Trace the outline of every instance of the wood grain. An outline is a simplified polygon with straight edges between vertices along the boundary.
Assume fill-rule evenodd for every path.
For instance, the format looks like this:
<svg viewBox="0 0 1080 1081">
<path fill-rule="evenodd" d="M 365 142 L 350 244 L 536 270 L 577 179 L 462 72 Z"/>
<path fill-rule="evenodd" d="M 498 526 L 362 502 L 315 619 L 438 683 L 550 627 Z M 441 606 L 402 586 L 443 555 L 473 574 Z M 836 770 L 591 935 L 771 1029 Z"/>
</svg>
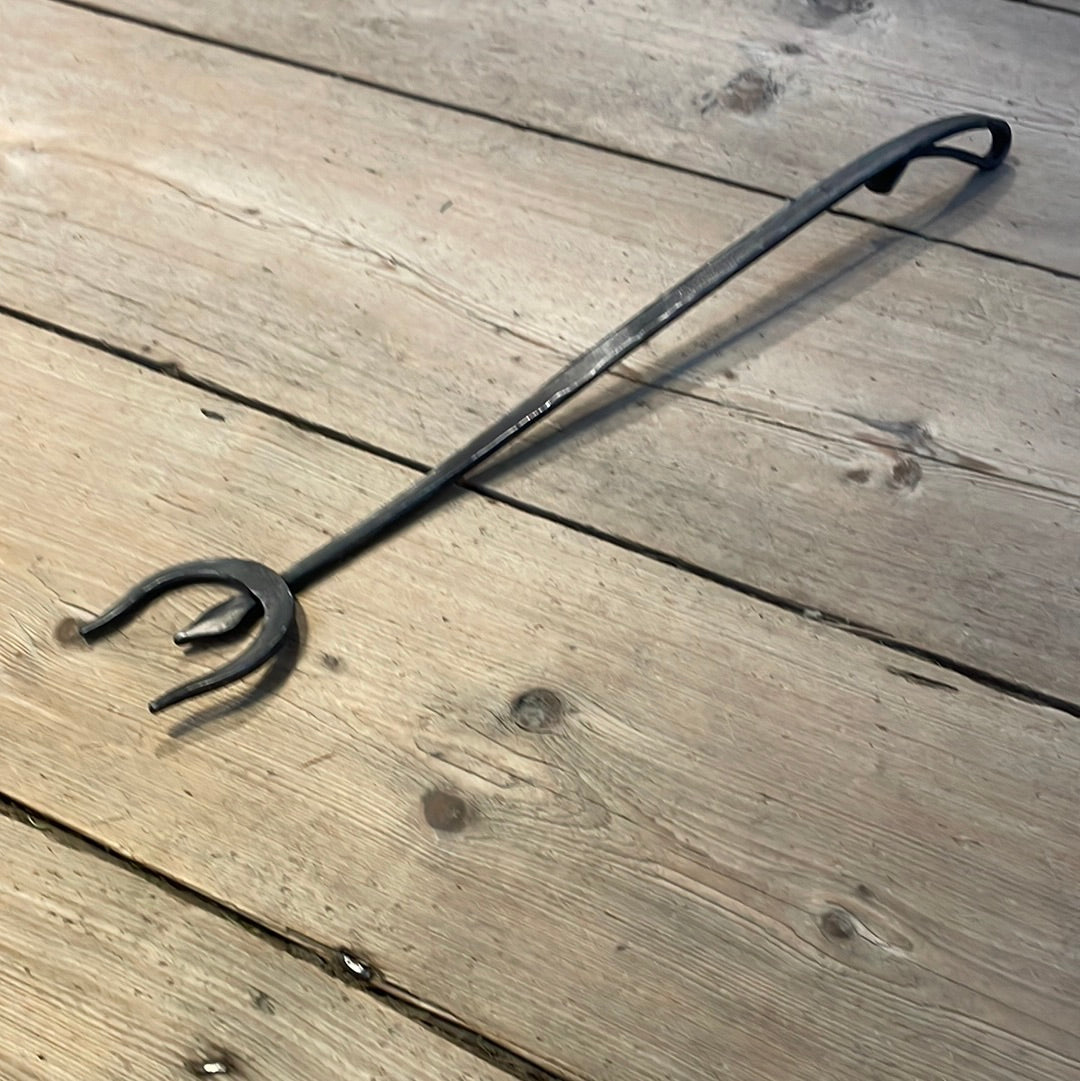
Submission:
<svg viewBox="0 0 1080 1081">
<path fill-rule="evenodd" d="M 428 0 L 424 3 L 287 0 L 268 9 L 239 0 L 107 0 L 106 7 L 513 121 L 792 196 L 888 136 L 942 115 L 979 110 L 1002 116 L 1015 126 L 1016 148 L 1010 184 L 994 214 L 973 216 L 957 228 L 926 225 L 928 235 L 951 236 L 973 246 L 1077 274 L 1080 270 L 1080 195 L 1074 181 L 1079 170 L 1080 22 L 1070 13 L 1002 0 L 849 0 L 648 0 L 550 0 L 542 4 L 496 0 Z M 847 208 L 881 221 L 937 192 L 954 172 L 925 165 L 904 178 L 902 190 L 885 202 L 865 191 L 850 198 Z"/>
<path fill-rule="evenodd" d="M 14 0 L 3 7 L 7 104 L 0 210 L 2 301 L 315 420 L 412 460 L 435 462 L 660 290 L 775 208 L 774 200 L 414 103 L 54 5 Z M 1076 282 L 836 218 L 815 225 L 717 295 L 651 351 L 632 358 L 598 392 L 540 434 L 525 455 L 487 482 L 511 497 L 773 594 L 1064 698 L 1079 700 L 1080 572 L 1076 339 L 1080 339 Z M 941 219 L 1000 214 L 1000 188 L 991 185 Z"/>
<path fill-rule="evenodd" d="M 330 518 L 357 516 L 405 483 L 407 470 L 20 323 L 6 323 L 0 381 L 0 456 L 14 463 L 0 492 L 0 559 L 6 582 L 0 637 L 0 789 L 269 924 L 366 955 L 393 983 L 570 1076 L 600 1081 L 704 1078 L 969 1081 L 1065 1081 L 1079 1078 L 1078 737 L 1074 719 L 1021 701 L 475 495 L 462 495 L 304 597 L 304 645 L 291 676 L 241 709 L 148 718 L 143 702 L 208 659 L 179 660 L 165 633 L 206 601 L 202 595 L 166 600 L 114 638 L 87 649 L 74 640 L 71 620 L 95 611 L 152 568 L 205 554 L 236 553 L 281 564 L 323 538 Z"/>
<path fill-rule="evenodd" d="M 74 848 L 59 835 L 0 816 L 0 944 L 5 962 L 0 968 L 0 1075 L 7 1081 L 105 1081 L 120 1077 L 177 1078 L 192 1076 L 201 1063 L 224 1060 L 230 1075 L 253 1081 L 300 1078 L 391 1079 L 422 1081 L 494 1081 L 506 1075 L 265 941 L 86 850 Z"/>
</svg>

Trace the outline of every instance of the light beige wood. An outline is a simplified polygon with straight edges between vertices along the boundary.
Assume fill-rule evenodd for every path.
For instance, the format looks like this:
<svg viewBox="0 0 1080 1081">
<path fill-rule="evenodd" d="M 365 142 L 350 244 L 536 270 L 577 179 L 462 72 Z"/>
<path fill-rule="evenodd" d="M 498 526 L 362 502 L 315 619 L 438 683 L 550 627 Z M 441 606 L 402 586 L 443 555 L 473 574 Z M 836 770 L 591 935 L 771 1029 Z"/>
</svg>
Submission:
<svg viewBox="0 0 1080 1081">
<path fill-rule="evenodd" d="M 723 0 L 598 0 L 549 0 L 543 4 L 497 0 L 428 0 L 424 3 L 287 0 L 268 6 L 240 0 L 107 0 L 106 7 L 535 127 L 643 155 L 790 197 L 883 139 L 940 116 L 979 110 L 1002 116 L 1015 126 L 1016 150 L 1008 187 L 990 212 L 926 226 L 927 233 L 1073 273 L 1080 273 L 1080 140 L 1076 133 L 1080 103 L 1080 23 L 1073 14 L 1004 0 Z M 923 164 L 886 201 L 863 191 L 844 206 L 881 221 L 936 194 L 957 175 L 952 167 Z"/>
<path fill-rule="evenodd" d="M 74 638 L 71 620 L 96 611 L 148 571 L 178 560 L 229 552 L 281 563 L 320 541 L 331 518 L 358 516 L 405 483 L 408 471 L 118 360 L 9 321 L 0 376 L 0 565 L 5 569 L 0 634 L 0 789 L 268 923 L 367 955 L 393 984 L 567 1074 L 595 1081 L 710 1078 L 1061 1081 L 1080 1078 L 1078 931 L 1080 737 L 1073 717 L 1011 699 L 892 651 L 467 493 L 304 596 L 305 646 L 290 677 L 248 708 L 222 716 L 216 704 L 151 719 L 143 702 L 214 658 L 179 659 L 166 632 L 206 602 L 202 594 L 163 601 L 117 636 L 87 649 Z"/>
<path fill-rule="evenodd" d="M 113 1081 L 116 1077 L 187 1078 L 207 1064 L 224 1063 L 229 1075 L 249 1081 L 306 1078 L 419 1081 L 496 1081 L 507 1076 L 373 1000 L 215 914 L 152 885 L 119 864 L 64 841 L 63 835 L 0 817 L 0 949 L 0 1075 L 7 1081 Z"/>
<path fill-rule="evenodd" d="M 6 102 L 0 225 L 4 301 L 334 427 L 416 461 L 436 461 L 661 289 L 774 209 L 775 201 L 311 75 L 51 4 L 13 0 L 2 8 Z M 1062 698 L 1080 699 L 1075 652 L 1080 631 L 1079 454 L 1076 282 L 838 219 L 814 225 L 704 305 L 677 332 L 622 367 L 634 380 L 672 384 L 630 403 L 619 398 L 640 388 L 615 377 L 542 436 L 539 453 L 491 482 L 516 499 Z M 332 529 L 348 524 L 348 513 L 327 512 Z M 597 417 L 596 404 L 615 400 L 618 407 Z"/>
</svg>

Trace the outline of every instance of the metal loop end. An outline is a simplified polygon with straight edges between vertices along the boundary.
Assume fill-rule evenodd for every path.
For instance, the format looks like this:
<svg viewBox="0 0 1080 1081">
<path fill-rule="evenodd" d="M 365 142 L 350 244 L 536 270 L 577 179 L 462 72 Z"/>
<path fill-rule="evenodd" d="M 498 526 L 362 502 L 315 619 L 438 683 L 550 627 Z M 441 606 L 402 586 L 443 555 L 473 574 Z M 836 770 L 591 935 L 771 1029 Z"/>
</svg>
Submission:
<svg viewBox="0 0 1080 1081">
<path fill-rule="evenodd" d="M 960 161 L 983 171 L 990 171 L 998 167 L 1008 155 L 1012 142 L 1012 130 L 1008 122 L 1002 118 L 978 114 L 965 114 L 922 126 L 901 139 L 910 143 L 901 155 L 865 181 L 865 187 L 876 194 L 887 194 L 891 192 L 912 160 L 925 157 L 945 157 Z M 939 145 L 941 140 L 966 132 L 985 128 L 991 136 L 991 148 L 984 154 L 976 154 L 958 147 Z"/>
</svg>

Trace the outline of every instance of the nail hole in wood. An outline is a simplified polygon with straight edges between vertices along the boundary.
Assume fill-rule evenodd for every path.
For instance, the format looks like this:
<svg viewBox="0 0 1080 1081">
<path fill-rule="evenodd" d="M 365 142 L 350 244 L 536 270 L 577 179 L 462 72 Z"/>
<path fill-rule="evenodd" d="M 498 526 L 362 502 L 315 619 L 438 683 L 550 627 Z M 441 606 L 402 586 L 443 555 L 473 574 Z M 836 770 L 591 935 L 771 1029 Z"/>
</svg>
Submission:
<svg viewBox="0 0 1080 1081">
<path fill-rule="evenodd" d="M 197 1077 L 235 1076 L 237 1072 L 234 1058 L 223 1050 L 215 1050 L 209 1053 L 199 1056 L 186 1064 L 188 1072 Z"/>
<path fill-rule="evenodd" d="M 371 984 L 376 978 L 376 970 L 371 964 L 347 950 L 343 949 L 338 952 L 337 958 L 341 974 L 354 981 L 363 984 Z"/>
</svg>

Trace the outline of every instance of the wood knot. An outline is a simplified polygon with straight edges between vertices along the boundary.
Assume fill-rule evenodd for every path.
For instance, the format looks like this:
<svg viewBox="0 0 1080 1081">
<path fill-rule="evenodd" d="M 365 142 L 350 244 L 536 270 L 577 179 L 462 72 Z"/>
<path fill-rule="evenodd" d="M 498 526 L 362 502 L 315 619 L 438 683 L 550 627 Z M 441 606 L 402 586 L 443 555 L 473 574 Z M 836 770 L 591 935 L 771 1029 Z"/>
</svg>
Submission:
<svg viewBox="0 0 1080 1081">
<path fill-rule="evenodd" d="M 719 96 L 720 103 L 733 112 L 743 115 L 750 115 L 764 111 L 775 102 L 782 88 L 769 73 L 755 68 L 747 68 L 735 75 L 724 87 Z"/>
<path fill-rule="evenodd" d="M 422 797 L 422 806 L 425 819 L 432 828 L 441 832 L 454 833 L 462 831 L 466 826 L 468 818 L 468 807 L 463 798 L 455 793 L 439 790 L 431 790 Z"/>
<path fill-rule="evenodd" d="M 533 688 L 517 696 L 511 706 L 511 718 L 516 725 L 526 731 L 535 732 L 548 731 L 560 723 L 564 716 L 565 706 L 560 696 L 551 690 L 543 688 Z"/>
<path fill-rule="evenodd" d="M 844 479 L 852 483 L 859 484 L 864 484 L 868 482 L 871 476 L 870 469 L 863 467 L 848 469 L 844 474 Z"/>
<path fill-rule="evenodd" d="M 85 645 L 86 644 L 79 631 L 79 625 L 73 617 L 65 617 L 59 621 L 54 629 L 53 636 L 56 641 L 62 645 L 67 646 Z"/>
<path fill-rule="evenodd" d="M 874 7 L 874 0 L 779 0 L 780 9 L 793 21 L 802 26 L 813 29 L 824 29 L 849 17 L 856 18 L 870 12 Z"/>
<path fill-rule="evenodd" d="M 891 488 L 913 490 L 921 483 L 922 469 L 918 461 L 914 458 L 903 457 L 893 466 L 888 483 Z"/>
<path fill-rule="evenodd" d="M 823 934 L 826 938 L 836 941 L 843 941 L 851 939 L 856 933 L 856 926 L 850 914 L 840 908 L 830 908 L 823 913 L 820 918 L 820 927 Z"/>
<path fill-rule="evenodd" d="M 808 0 L 808 8 L 821 24 L 826 24 L 846 15 L 854 15 L 866 13 L 872 9 L 874 5 L 873 0 Z"/>
</svg>

